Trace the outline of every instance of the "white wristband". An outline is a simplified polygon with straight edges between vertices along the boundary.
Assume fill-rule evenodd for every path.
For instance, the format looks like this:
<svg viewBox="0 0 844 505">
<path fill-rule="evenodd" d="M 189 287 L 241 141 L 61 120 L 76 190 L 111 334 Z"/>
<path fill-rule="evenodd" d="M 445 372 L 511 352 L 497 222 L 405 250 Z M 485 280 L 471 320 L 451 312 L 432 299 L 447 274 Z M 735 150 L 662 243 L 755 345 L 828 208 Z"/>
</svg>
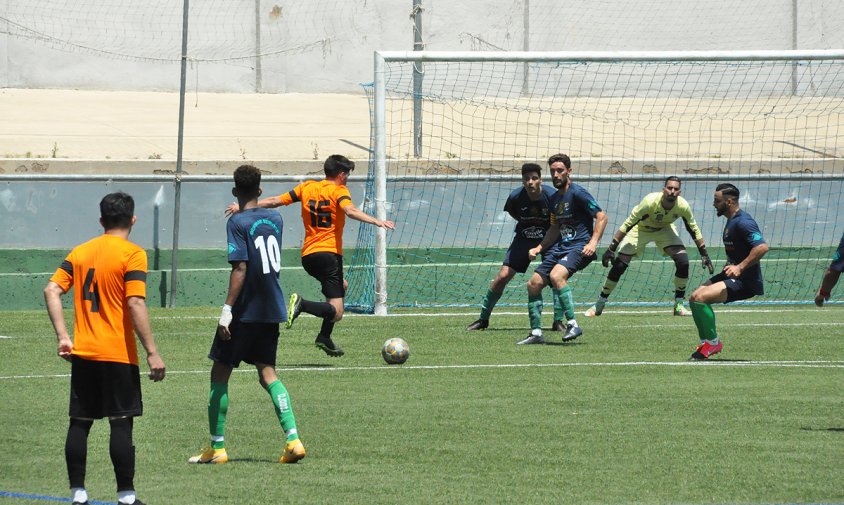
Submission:
<svg viewBox="0 0 844 505">
<path fill-rule="evenodd" d="M 229 304 L 224 304 L 222 308 L 221 314 L 219 320 L 219 325 L 228 328 L 233 319 L 232 312 L 232 308 Z"/>
</svg>

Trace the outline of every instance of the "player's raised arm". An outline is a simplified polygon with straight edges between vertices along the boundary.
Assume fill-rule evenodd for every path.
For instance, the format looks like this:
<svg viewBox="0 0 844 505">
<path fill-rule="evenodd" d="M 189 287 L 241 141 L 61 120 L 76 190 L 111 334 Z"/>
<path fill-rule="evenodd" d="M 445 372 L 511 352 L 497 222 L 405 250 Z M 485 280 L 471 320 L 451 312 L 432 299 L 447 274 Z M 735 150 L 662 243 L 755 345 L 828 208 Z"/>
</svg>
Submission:
<svg viewBox="0 0 844 505">
<path fill-rule="evenodd" d="M 343 209 L 346 215 L 351 218 L 361 222 L 392 230 L 395 230 L 395 222 L 388 220 L 381 220 L 366 213 L 355 207 L 354 204 L 349 204 L 343 207 Z"/>
</svg>

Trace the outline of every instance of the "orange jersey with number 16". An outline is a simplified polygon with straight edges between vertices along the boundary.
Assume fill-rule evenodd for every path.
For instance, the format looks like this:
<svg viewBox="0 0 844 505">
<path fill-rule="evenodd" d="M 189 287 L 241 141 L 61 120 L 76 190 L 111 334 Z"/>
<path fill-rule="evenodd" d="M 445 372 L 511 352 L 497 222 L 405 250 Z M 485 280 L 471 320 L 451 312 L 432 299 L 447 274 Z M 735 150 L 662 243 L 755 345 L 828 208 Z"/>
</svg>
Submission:
<svg viewBox="0 0 844 505">
<path fill-rule="evenodd" d="M 282 204 L 286 206 L 296 202 L 301 202 L 301 215 L 305 230 L 305 237 L 301 252 L 302 256 L 318 252 L 329 252 L 342 255 L 342 239 L 346 216 L 344 208 L 352 204 L 350 192 L 345 185 L 338 185 L 330 180 L 306 181 L 298 185 L 291 191 L 279 196 Z"/>
<path fill-rule="evenodd" d="M 66 292 L 74 288 L 75 321 L 72 354 L 88 360 L 101 361 L 138 365 L 138 357 L 133 325 L 127 304 L 127 297 L 134 296 L 146 298 L 147 256 L 145 251 L 134 243 L 117 236 L 104 234 L 74 248 L 69 254 L 50 280 L 57 284 Z"/>
</svg>

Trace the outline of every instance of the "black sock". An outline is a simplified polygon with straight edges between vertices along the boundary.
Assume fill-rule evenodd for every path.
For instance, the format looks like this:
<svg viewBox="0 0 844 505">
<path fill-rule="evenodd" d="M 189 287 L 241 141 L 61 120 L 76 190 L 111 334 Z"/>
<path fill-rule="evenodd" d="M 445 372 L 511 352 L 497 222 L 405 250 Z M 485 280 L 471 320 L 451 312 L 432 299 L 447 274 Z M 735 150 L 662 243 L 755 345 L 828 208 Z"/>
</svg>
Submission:
<svg viewBox="0 0 844 505">
<path fill-rule="evenodd" d="M 301 307 L 302 311 L 323 319 L 330 318 L 328 319 L 333 319 L 336 314 L 336 309 L 329 302 L 318 302 L 301 299 Z"/>
<path fill-rule="evenodd" d="M 134 486 L 133 482 L 135 471 L 135 450 L 132 439 L 133 423 L 133 417 L 110 420 L 111 431 L 110 438 L 110 454 L 114 469 L 117 485 L 117 492 L 123 491 L 134 490 Z"/>
<path fill-rule="evenodd" d="M 330 338 L 335 324 L 333 319 L 327 318 L 323 320 L 319 335 L 321 337 Z"/>
<path fill-rule="evenodd" d="M 90 429 L 93 424 L 93 420 L 84 420 L 71 418 L 67 434 L 65 449 L 65 455 L 70 487 L 73 488 L 85 488 L 85 482 L 87 457 L 87 442 Z"/>
</svg>

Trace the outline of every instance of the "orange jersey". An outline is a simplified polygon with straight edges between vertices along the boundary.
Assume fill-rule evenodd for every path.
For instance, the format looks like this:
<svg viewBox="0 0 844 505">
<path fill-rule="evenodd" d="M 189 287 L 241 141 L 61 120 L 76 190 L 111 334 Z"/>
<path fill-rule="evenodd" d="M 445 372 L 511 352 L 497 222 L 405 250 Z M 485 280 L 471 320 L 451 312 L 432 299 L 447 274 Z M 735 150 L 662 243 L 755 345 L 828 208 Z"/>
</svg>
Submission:
<svg viewBox="0 0 844 505">
<path fill-rule="evenodd" d="M 74 304 L 75 310 L 73 355 L 93 361 L 105 361 L 138 365 L 138 355 L 133 325 L 127 304 L 127 297 L 134 296 L 145 298 L 147 269 L 147 254 L 142 248 L 120 237 L 104 234 L 78 246 L 72 250 L 50 280 L 56 283 L 66 292 L 75 287 Z"/>
<path fill-rule="evenodd" d="M 283 205 L 289 205 L 296 202 L 301 202 L 301 215 L 305 230 L 305 237 L 302 249 L 302 257 L 317 252 L 329 252 L 342 255 L 342 239 L 346 216 L 344 208 L 352 204 L 351 196 L 345 185 L 338 185 L 330 180 L 306 181 L 298 185 L 291 191 L 279 196 Z"/>
</svg>

